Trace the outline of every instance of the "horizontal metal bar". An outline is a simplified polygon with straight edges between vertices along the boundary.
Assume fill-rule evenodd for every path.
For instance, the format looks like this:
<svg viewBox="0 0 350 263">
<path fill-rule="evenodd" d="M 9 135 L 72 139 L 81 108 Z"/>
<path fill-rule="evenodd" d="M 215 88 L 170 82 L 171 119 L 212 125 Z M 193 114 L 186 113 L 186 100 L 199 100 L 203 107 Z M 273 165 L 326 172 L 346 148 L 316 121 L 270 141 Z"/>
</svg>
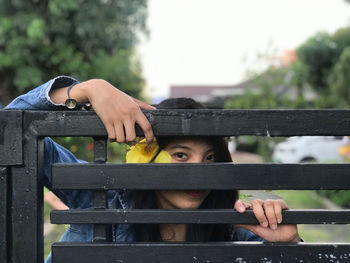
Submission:
<svg viewBox="0 0 350 263">
<path fill-rule="evenodd" d="M 181 210 L 137 209 L 125 210 L 117 209 L 95 210 L 88 210 L 76 210 L 52 211 L 50 216 L 52 224 L 78 224 L 82 223 L 99 224 L 134 223 L 183 223 L 206 224 L 259 224 L 254 214 L 253 211 L 249 210 L 242 214 L 230 209 L 204 210 Z M 350 209 L 345 210 L 328 210 L 315 209 L 311 210 L 287 210 L 283 211 L 283 224 L 350 224 Z"/>
<path fill-rule="evenodd" d="M 142 263 L 146 262 L 159 263 L 192 263 L 196 262 L 205 263 L 230 263 L 234 262 L 239 263 L 297 262 L 312 263 L 316 262 L 320 263 L 331 262 L 348 263 L 350 259 L 350 244 L 324 244 L 302 243 L 295 244 L 281 243 L 268 243 L 262 244 L 258 242 L 242 242 L 194 243 L 171 243 L 129 243 L 109 244 L 55 243 L 52 248 L 53 262 L 58 263 L 78 263 L 82 262 L 89 263 L 108 263 L 113 262 Z"/>
<path fill-rule="evenodd" d="M 223 190 L 234 189 L 246 190 L 257 189 L 265 190 L 286 189 L 350 189 L 349 176 L 350 164 L 247 164 L 215 163 L 213 164 L 55 164 L 52 166 L 53 182 L 53 188 L 58 189 L 92 189 L 103 190 L 114 189 L 175 189 L 181 190 L 204 189 L 219 189 Z"/>
<path fill-rule="evenodd" d="M 261 136 L 292 136 L 315 135 L 346 135 L 350 134 L 350 110 L 159 110 L 155 111 L 144 111 L 152 126 L 155 136 L 172 136 L 176 135 L 183 136 L 193 135 L 204 136 L 258 135 Z M 25 111 L 25 115 L 30 115 L 29 118 L 33 119 L 33 124 L 32 128 L 41 136 L 106 136 L 107 134 L 103 124 L 94 112 L 72 111 Z M 143 136 L 142 132 L 137 126 L 137 136 Z"/>
</svg>

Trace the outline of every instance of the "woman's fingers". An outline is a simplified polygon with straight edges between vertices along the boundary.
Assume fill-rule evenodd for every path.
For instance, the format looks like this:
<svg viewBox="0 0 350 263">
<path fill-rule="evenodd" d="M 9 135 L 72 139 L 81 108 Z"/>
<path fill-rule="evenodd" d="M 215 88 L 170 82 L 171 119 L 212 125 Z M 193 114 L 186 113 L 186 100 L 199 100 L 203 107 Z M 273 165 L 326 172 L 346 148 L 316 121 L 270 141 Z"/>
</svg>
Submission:
<svg viewBox="0 0 350 263">
<path fill-rule="evenodd" d="M 248 225 L 240 224 L 234 226 L 245 228 L 249 230 L 262 238 L 267 241 L 272 242 L 299 242 L 300 240 L 297 229 L 297 225 L 290 225 L 286 224 L 282 225 L 278 225 L 282 222 L 282 210 L 288 208 L 283 200 L 268 200 L 264 201 L 256 199 L 252 201 L 252 208 L 255 215 L 260 225 Z"/>
<path fill-rule="evenodd" d="M 268 200 L 264 201 L 257 199 L 252 201 L 252 208 L 255 215 L 261 226 L 265 227 L 270 226 L 271 230 L 275 230 L 277 229 L 277 225 L 281 223 L 282 221 L 282 210 L 288 208 L 284 202 L 283 200 Z"/>
<path fill-rule="evenodd" d="M 107 123 L 104 124 L 107 131 L 109 141 L 112 142 L 114 142 L 116 140 L 116 136 L 115 131 L 113 124 Z"/>
<path fill-rule="evenodd" d="M 141 109 L 148 110 L 156 110 L 156 108 L 155 107 L 148 104 L 144 102 L 134 98 L 131 98 L 135 101 L 134 102 L 138 104 Z"/>
<path fill-rule="evenodd" d="M 287 206 L 283 200 L 275 200 L 274 204 L 274 208 L 278 224 L 280 224 L 281 223 L 283 219 L 282 218 L 282 210 L 284 209 L 288 209 L 288 207 Z"/>
<path fill-rule="evenodd" d="M 245 212 L 247 208 L 248 209 L 252 207 L 251 206 L 250 204 L 239 199 L 239 200 L 236 201 L 234 207 L 234 209 L 241 213 Z"/>
<path fill-rule="evenodd" d="M 282 221 L 282 205 L 281 207 L 280 203 L 276 202 L 274 204 L 274 209 L 276 216 L 277 222 L 279 225 Z"/>
<path fill-rule="evenodd" d="M 234 209 L 238 211 L 240 213 L 241 213 L 245 212 L 246 208 L 242 201 L 241 200 L 237 200 L 234 205 Z"/>
<path fill-rule="evenodd" d="M 115 131 L 116 135 L 116 141 L 120 143 L 126 142 L 125 141 L 125 137 L 123 124 L 121 123 L 115 123 L 114 126 Z"/>
<path fill-rule="evenodd" d="M 93 80 L 85 82 L 85 87 L 88 99 L 97 114 L 101 119 L 107 131 L 109 139 L 112 141 L 116 140 L 119 142 L 131 141 L 135 139 L 135 121 L 139 124 L 145 135 L 148 143 L 152 142 L 154 137 L 150 123 L 140 109 L 154 110 L 155 108 L 143 102 L 133 98 L 116 88 L 104 80 Z"/>
<path fill-rule="evenodd" d="M 275 211 L 274 204 L 274 200 L 267 200 L 263 203 L 266 219 L 267 217 L 268 223 L 269 225 L 272 230 L 276 230 L 277 228 L 277 217 Z"/>
<path fill-rule="evenodd" d="M 140 126 L 144 133 L 144 135 L 146 139 L 147 144 L 150 145 L 153 141 L 154 136 L 152 128 L 148 120 L 142 112 L 136 118 L 136 123 Z"/>
<path fill-rule="evenodd" d="M 263 203 L 265 202 L 259 199 L 256 199 L 252 201 L 252 207 L 254 214 L 261 226 L 266 227 L 264 228 L 268 227 L 268 221 L 265 215 L 265 214 L 263 207 Z"/>
<path fill-rule="evenodd" d="M 125 136 L 126 142 L 131 142 L 135 140 L 136 138 L 135 127 L 135 123 L 129 120 L 127 120 L 124 124 L 125 132 Z"/>
<path fill-rule="evenodd" d="M 246 209 L 250 209 L 252 206 L 250 203 L 244 202 L 242 200 L 242 202 Z"/>
</svg>

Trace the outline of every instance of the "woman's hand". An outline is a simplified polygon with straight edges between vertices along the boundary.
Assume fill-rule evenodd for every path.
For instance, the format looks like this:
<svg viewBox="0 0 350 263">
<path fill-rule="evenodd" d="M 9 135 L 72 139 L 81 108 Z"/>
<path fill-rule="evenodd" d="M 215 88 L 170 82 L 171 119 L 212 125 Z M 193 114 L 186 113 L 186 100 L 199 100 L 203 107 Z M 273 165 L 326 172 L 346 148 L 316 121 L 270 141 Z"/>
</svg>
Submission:
<svg viewBox="0 0 350 263">
<path fill-rule="evenodd" d="M 141 109 L 150 110 L 155 110 L 155 108 L 146 103 L 133 98 L 116 88 L 105 80 L 99 79 L 93 79 L 78 84 L 73 87 L 70 92 L 70 96 L 80 102 L 90 102 L 98 116 L 99 116 L 107 131 L 109 140 L 118 142 L 133 141 L 136 139 L 135 126 L 135 122 L 139 125 L 143 131 L 147 142 L 149 144 L 153 142 L 153 133 L 152 128 L 148 120 L 142 112 Z M 64 103 L 67 98 L 67 88 L 50 91 L 50 98 L 56 103 Z"/>
<path fill-rule="evenodd" d="M 265 240 L 271 242 L 299 242 L 300 240 L 297 229 L 296 225 L 279 224 L 282 222 L 282 209 L 288 209 L 283 200 L 267 200 L 265 201 L 257 199 L 253 200 L 251 205 L 243 202 L 239 199 L 235 204 L 235 208 L 238 212 L 243 213 L 248 209 L 252 209 L 260 225 L 236 225 L 237 227 L 241 227 L 249 230 L 255 234 L 259 236 Z"/>
</svg>

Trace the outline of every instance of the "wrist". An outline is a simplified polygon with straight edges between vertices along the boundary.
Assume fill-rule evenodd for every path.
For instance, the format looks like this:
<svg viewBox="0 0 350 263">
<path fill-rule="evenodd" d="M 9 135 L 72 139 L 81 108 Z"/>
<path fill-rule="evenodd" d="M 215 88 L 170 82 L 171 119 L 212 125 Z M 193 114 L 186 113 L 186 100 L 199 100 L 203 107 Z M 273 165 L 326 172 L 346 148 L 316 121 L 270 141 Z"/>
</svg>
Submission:
<svg viewBox="0 0 350 263">
<path fill-rule="evenodd" d="M 97 90 L 101 90 L 100 87 L 102 87 L 104 85 L 109 84 L 108 82 L 102 79 L 91 79 L 82 83 L 81 84 L 81 89 L 85 95 L 86 102 L 90 102 L 91 103 L 95 94 L 96 94 Z"/>
<path fill-rule="evenodd" d="M 296 243 L 301 242 L 301 239 L 299 235 L 298 234 L 289 242 Z"/>
</svg>

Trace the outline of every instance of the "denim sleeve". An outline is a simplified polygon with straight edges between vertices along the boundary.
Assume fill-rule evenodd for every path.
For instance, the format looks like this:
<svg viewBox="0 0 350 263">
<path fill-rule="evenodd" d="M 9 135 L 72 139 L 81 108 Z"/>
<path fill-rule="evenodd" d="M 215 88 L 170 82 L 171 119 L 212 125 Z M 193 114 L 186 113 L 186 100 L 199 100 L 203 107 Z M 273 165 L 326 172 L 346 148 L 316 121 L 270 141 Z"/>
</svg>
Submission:
<svg viewBox="0 0 350 263">
<path fill-rule="evenodd" d="M 56 104 L 50 99 L 49 94 L 50 90 L 58 88 L 66 87 L 72 84 L 76 79 L 66 76 L 59 76 L 34 89 L 25 94 L 20 96 L 13 100 L 10 104 L 5 107 L 5 109 L 32 110 L 53 110 L 66 109 L 65 104 Z"/>
<path fill-rule="evenodd" d="M 60 145 L 56 143 L 50 138 L 45 138 L 44 143 L 45 148 L 44 157 L 44 186 L 51 190 L 52 190 L 52 180 L 51 167 L 53 163 L 87 163 L 84 161 L 78 160 L 70 151 Z M 76 209 L 83 209 L 87 208 L 92 207 L 93 193 L 89 190 L 53 190 L 54 194 L 58 196 L 69 208 Z"/>
<path fill-rule="evenodd" d="M 246 229 L 242 228 L 235 228 L 234 237 L 233 236 L 233 241 L 257 241 L 262 242 L 265 240 L 260 237 L 256 235 L 250 231 Z"/>
</svg>

